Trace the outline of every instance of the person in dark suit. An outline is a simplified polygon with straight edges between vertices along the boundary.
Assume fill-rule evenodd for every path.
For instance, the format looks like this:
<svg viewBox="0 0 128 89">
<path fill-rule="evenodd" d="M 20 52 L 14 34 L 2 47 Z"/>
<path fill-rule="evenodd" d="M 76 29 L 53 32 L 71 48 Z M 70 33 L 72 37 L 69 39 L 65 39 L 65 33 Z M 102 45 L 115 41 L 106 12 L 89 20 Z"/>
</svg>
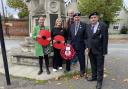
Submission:
<svg viewBox="0 0 128 89">
<path fill-rule="evenodd" d="M 66 22 L 67 33 L 67 35 L 70 29 L 71 25 L 72 24 L 74 23 L 74 17 L 73 17 L 75 12 L 74 11 L 73 9 L 69 9 L 67 15 L 68 13 L 68 17 L 69 17 Z M 78 59 L 78 57 L 76 56 L 72 59 L 71 64 L 71 65 L 76 66 Z"/>
<path fill-rule="evenodd" d="M 102 85 L 103 78 L 104 72 L 104 57 L 107 53 L 108 41 L 108 26 L 104 23 L 100 21 L 99 20 L 99 14 L 96 12 L 92 12 L 94 13 L 91 13 L 89 17 L 90 21 L 90 23 L 87 27 L 87 37 L 88 35 L 87 43 L 87 47 L 86 52 L 87 50 L 90 60 L 91 68 L 92 72 L 92 76 L 87 79 L 89 81 L 97 81 L 97 84 L 96 89 L 101 89 Z"/>
<path fill-rule="evenodd" d="M 80 65 L 80 76 L 83 77 L 85 72 L 85 47 L 86 47 L 85 43 L 87 38 L 86 31 L 86 24 L 80 21 L 80 13 L 75 13 L 74 16 L 74 23 L 71 25 L 68 36 L 68 43 L 72 45 L 76 52 L 76 57 L 77 55 Z M 70 62 L 68 62 L 70 61 L 66 62 L 66 70 L 69 71 L 70 71 Z"/>
</svg>

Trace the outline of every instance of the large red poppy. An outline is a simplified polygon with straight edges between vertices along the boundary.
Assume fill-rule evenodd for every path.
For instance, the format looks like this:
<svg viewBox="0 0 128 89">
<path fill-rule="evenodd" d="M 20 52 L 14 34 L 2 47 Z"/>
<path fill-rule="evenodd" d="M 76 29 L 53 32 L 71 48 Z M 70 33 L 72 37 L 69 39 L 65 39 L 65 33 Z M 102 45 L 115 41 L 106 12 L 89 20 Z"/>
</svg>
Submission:
<svg viewBox="0 0 128 89">
<path fill-rule="evenodd" d="M 50 32 L 47 30 L 40 30 L 39 35 L 42 37 L 37 37 L 37 40 L 39 44 L 43 46 L 48 46 L 46 45 L 50 44 L 50 42 L 51 32 Z"/>
<path fill-rule="evenodd" d="M 53 47 L 57 49 L 62 49 L 64 46 L 65 41 L 64 37 L 60 35 L 56 35 L 53 40 Z"/>
</svg>

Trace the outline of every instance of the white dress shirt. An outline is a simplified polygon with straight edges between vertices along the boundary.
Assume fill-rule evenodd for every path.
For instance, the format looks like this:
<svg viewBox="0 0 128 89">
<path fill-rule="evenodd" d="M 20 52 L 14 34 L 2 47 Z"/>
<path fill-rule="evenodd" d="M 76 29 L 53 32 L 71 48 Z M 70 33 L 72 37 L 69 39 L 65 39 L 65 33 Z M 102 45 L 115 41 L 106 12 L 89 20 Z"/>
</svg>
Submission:
<svg viewBox="0 0 128 89">
<path fill-rule="evenodd" d="M 93 27 L 94 26 L 93 34 L 94 32 L 95 34 L 97 30 L 99 25 L 99 22 L 98 22 L 94 25 L 91 26 Z"/>
</svg>

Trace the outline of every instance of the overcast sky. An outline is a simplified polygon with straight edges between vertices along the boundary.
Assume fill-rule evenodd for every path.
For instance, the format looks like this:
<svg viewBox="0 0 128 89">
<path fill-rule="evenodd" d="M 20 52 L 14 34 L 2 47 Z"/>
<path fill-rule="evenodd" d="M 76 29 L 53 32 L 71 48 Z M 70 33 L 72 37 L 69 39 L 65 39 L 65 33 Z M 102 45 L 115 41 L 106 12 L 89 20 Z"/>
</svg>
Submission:
<svg viewBox="0 0 128 89">
<path fill-rule="evenodd" d="M 9 14 L 13 14 L 13 16 L 17 18 L 17 13 L 19 12 L 14 9 L 8 7 L 6 3 L 6 0 L 2 0 L 3 1 L 4 5 L 7 8 L 7 11 Z M 128 8 L 128 0 L 124 0 L 126 7 Z M 1 6 L 1 0 L 0 0 L 0 13 L 2 13 L 2 6 Z M 64 0 L 64 1 L 68 1 L 68 0 Z M 69 0 L 69 1 L 71 1 Z"/>
</svg>

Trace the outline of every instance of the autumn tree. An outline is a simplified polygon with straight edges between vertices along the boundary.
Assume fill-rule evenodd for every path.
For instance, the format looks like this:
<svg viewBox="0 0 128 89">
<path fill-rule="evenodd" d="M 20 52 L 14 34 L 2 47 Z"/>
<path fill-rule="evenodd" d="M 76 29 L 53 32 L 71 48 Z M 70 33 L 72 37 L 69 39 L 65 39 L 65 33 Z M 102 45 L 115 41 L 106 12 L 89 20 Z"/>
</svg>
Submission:
<svg viewBox="0 0 128 89">
<path fill-rule="evenodd" d="M 88 15 L 93 12 L 95 11 L 99 13 L 100 13 L 101 17 L 102 15 L 101 19 L 107 23 L 108 25 L 112 22 L 114 21 L 114 17 L 116 16 L 116 12 L 120 10 L 122 6 L 123 0 L 79 0 L 78 3 L 78 8 L 80 12 L 84 15 Z"/>
<path fill-rule="evenodd" d="M 29 14 L 27 5 L 22 1 L 24 0 L 7 0 L 7 2 L 8 6 L 12 8 L 20 10 L 19 11 L 18 15 L 20 18 L 24 18 L 28 16 L 28 14 Z"/>
</svg>

